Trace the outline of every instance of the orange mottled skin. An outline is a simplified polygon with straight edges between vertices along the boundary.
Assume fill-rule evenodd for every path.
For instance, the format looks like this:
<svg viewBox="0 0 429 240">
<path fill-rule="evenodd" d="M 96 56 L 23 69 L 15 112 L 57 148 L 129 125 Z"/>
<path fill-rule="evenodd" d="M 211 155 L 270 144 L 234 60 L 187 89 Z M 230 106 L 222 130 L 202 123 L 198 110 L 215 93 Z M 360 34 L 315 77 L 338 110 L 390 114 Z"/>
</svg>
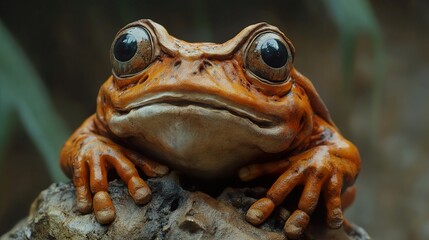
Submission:
<svg viewBox="0 0 429 240">
<path fill-rule="evenodd" d="M 77 207 L 82 214 L 93 211 L 100 224 L 110 224 L 115 218 L 115 209 L 108 193 L 107 171 L 112 168 L 127 185 L 131 196 L 137 204 L 147 204 L 151 199 L 151 190 L 139 174 L 138 168 L 148 177 L 158 177 L 166 174 L 169 167 L 193 176 L 210 179 L 222 178 L 237 174 L 242 181 L 248 181 L 264 175 L 277 174 L 278 178 L 263 198 L 254 203 L 247 212 L 246 219 L 255 226 L 265 221 L 276 207 L 281 204 L 292 190 L 299 185 L 304 187 L 296 210 L 285 223 L 284 231 L 289 238 L 297 238 L 303 233 L 320 198 L 324 198 L 327 211 L 327 224 L 332 228 L 340 228 L 343 222 L 342 209 L 351 203 L 354 195 L 353 184 L 360 168 L 360 158 L 357 148 L 342 136 L 332 121 L 326 108 L 310 81 L 293 67 L 294 48 L 289 39 L 275 27 L 264 23 L 249 26 L 232 39 L 222 44 L 204 43 L 188 43 L 170 36 L 163 27 L 149 20 L 141 20 L 125 26 L 115 38 L 114 44 L 120 36 L 130 32 L 143 38 L 138 39 L 138 50 L 130 60 L 119 61 L 115 55 L 116 45 L 112 45 L 113 74 L 101 87 L 97 100 L 97 111 L 80 126 L 65 144 L 61 152 L 60 163 L 64 172 L 73 179 L 77 194 Z M 287 62 L 279 67 L 269 67 L 261 57 L 261 43 L 268 38 L 278 39 L 287 49 Z"/>
</svg>

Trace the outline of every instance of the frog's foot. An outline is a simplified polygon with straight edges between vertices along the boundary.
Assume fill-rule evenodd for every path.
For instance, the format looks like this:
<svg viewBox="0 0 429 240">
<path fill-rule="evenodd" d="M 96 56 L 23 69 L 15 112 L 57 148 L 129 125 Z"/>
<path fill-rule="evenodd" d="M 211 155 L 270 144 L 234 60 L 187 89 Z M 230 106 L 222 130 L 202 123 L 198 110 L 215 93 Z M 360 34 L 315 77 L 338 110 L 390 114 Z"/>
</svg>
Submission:
<svg viewBox="0 0 429 240">
<path fill-rule="evenodd" d="M 114 168 L 122 180 L 127 184 L 130 195 L 137 204 L 147 204 L 151 199 L 151 191 L 149 187 L 139 175 L 136 166 L 140 167 L 145 174 L 150 177 L 162 176 L 168 172 L 168 168 L 148 159 L 145 159 L 130 151 L 110 142 L 100 141 L 96 140 L 85 144 L 81 150 L 73 163 L 73 181 L 76 188 L 78 210 L 82 213 L 89 213 L 93 208 L 97 221 L 102 224 L 110 224 L 115 218 L 115 209 L 108 193 L 108 181 L 107 172 L 109 168 Z"/>
<path fill-rule="evenodd" d="M 287 236 L 292 239 L 297 239 L 302 235 L 310 220 L 310 217 L 317 205 L 319 197 L 323 190 L 327 211 L 327 222 L 330 228 L 338 228 L 342 226 L 343 221 L 343 217 L 341 205 L 341 191 L 343 184 L 343 177 L 337 173 L 333 173 L 328 169 L 323 167 L 319 168 L 313 167 L 309 168 L 303 164 L 295 164 L 284 172 L 272 186 L 267 193 L 265 197 L 255 202 L 248 210 L 246 216 L 247 221 L 255 225 L 258 225 L 265 221 L 271 214 L 276 206 L 280 205 L 294 188 L 299 185 L 305 185 L 298 204 L 298 209 L 293 212 L 284 225 L 284 231 Z M 265 168 L 261 165 L 258 167 L 250 167 L 251 171 L 243 170 L 239 174 L 242 179 L 249 179 L 255 176 L 261 175 L 261 171 L 270 173 L 276 170 L 260 170 Z M 286 163 L 282 166 L 286 168 Z M 249 174 L 242 174 L 245 173 L 252 172 Z"/>
</svg>

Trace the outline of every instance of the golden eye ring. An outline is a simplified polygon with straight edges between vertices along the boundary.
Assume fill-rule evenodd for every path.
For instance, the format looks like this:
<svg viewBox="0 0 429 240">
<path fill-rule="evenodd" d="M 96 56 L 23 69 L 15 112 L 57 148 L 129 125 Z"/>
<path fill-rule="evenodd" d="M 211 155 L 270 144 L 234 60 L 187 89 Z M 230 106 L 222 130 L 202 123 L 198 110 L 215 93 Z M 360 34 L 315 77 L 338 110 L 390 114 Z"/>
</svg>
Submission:
<svg viewBox="0 0 429 240">
<path fill-rule="evenodd" d="M 132 26 L 132 27 L 125 29 L 118 33 L 113 42 L 111 48 L 111 59 L 113 71 L 117 76 L 122 78 L 132 76 L 146 69 L 152 62 L 154 58 L 154 49 L 153 38 L 148 30 L 141 26 Z"/>
<path fill-rule="evenodd" d="M 262 81 L 271 84 L 280 84 L 286 81 L 292 68 L 293 56 L 290 47 L 283 37 L 276 33 L 271 31 L 269 32 L 263 32 L 256 36 L 250 43 L 245 52 L 245 67 Z"/>
</svg>

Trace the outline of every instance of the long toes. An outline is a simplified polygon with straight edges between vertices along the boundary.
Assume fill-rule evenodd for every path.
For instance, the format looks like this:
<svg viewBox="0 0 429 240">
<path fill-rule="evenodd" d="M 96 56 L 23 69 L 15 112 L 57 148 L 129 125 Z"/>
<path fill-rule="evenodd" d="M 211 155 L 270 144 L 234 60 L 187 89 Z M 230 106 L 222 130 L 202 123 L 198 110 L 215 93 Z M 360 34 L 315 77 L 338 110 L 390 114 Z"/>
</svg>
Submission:
<svg viewBox="0 0 429 240">
<path fill-rule="evenodd" d="M 286 222 L 284 227 L 284 231 L 288 238 L 293 239 L 297 239 L 302 235 L 310 220 L 310 218 L 308 214 L 303 211 L 299 210 L 296 210 L 289 218 Z"/>
<path fill-rule="evenodd" d="M 324 193 L 325 197 L 327 212 L 327 223 L 330 228 L 336 229 L 342 226 L 344 220 L 342 212 L 342 201 L 341 197 L 342 181 L 342 177 L 338 175 L 333 175 L 327 185 Z"/>
<path fill-rule="evenodd" d="M 90 213 L 92 210 L 92 196 L 87 186 L 79 186 L 81 187 L 76 187 L 77 199 L 77 207 L 79 212 L 83 214 Z"/>
<path fill-rule="evenodd" d="M 88 166 L 85 161 L 84 162 L 81 157 L 75 164 L 73 171 L 73 182 L 75 186 L 76 191 L 77 205 L 78 211 L 83 214 L 88 213 L 92 211 L 92 194 L 90 190 L 89 181 L 89 171 Z"/>
<path fill-rule="evenodd" d="M 139 166 L 142 170 L 146 176 L 151 177 L 160 177 L 165 175 L 169 172 L 169 168 L 166 166 L 152 161 L 146 160 L 145 159 L 144 163 L 140 162 Z"/>
<path fill-rule="evenodd" d="M 160 164 L 159 164 L 152 169 L 154 175 L 155 175 L 159 177 L 159 176 L 163 176 L 167 174 L 169 172 L 169 168 L 167 166 Z"/>
<path fill-rule="evenodd" d="M 271 200 L 267 198 L 262 198 L 256 202 L 251 206 L 247 212 L 246 216 L 246 220 L 254 225 L 258 225 L 265 221 L 270 215 L 274 209 L 275 205 L 272 200 Z"/>
<path fill-rule="evenodd" d="M 166 175 L 169 171 L 169 168 L 166 166 L 150 159 L 140 155 L 140 154 L 135 153 L 134 151 L 123 149 L 123 150 L 128 157 L 135 165 L 139 166 L 141 170 L 145 173 L 146 176 L 151 177 L 158 177 Z"/>
<path fill-rule="evenodd" d="M 108 224 L 114 221 L 115 217 L 115 209 L 109 195 L 106 191 L 98 191 L 94 196 L 93 201 L 95 217 L 100 224 Z"/>
<path fill-rule="evenodd" d="M 336 229 L 337 229 L 341 227 L 343 223 L 344 219 L 343 216 L 342 211 L 340 208 L 336 208 L 328 212 L 327 219 L 328 226 L 331 228 Z"/>
<path fill-rule="evenodd" d="M 152 194 L 150 189 L 148 185 L 139 177 L 133 177 L 129 180 L 128 185 L 128 187 L 130 194 L 134 200 L 136 204 L 140 204 L 142 205 L 147 203 L 151 201 L 152 197 Z"/>
</svg>

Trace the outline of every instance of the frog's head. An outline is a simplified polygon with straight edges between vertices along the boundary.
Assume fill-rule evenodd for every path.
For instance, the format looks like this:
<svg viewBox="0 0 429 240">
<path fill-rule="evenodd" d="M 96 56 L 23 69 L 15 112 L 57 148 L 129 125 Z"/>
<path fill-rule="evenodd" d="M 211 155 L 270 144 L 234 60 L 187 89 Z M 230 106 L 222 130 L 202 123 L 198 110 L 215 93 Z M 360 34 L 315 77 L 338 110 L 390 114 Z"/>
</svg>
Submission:
<svg viewBox="0 0 429 240">
<path fill-rule="evenodd" d="M 326 111 L 309 81 L 293 68 L 294 48 L 289 39 L 275 27 L 262 23 L 249 26 L 232 39 L 222 44 L 206 43 L 188 43 L 170 36 L 162 26 L 150 20 L 140 20 L 124 27 L 114 39 L 111 50 L 112 75 L 101 88 L 98 99 L 97 116 L 111 133 L 169 164 L 185 170 L 195 170 L 193 174 L 210 177 L 222 171 L 226 173 L 252 161 L 256 161 L 266 154 L 279 154 L 299 145 L 312 130 L 312 120 L 314 101 L 323 107 L 316 107 L 321 112 Z"/>
</svg>

